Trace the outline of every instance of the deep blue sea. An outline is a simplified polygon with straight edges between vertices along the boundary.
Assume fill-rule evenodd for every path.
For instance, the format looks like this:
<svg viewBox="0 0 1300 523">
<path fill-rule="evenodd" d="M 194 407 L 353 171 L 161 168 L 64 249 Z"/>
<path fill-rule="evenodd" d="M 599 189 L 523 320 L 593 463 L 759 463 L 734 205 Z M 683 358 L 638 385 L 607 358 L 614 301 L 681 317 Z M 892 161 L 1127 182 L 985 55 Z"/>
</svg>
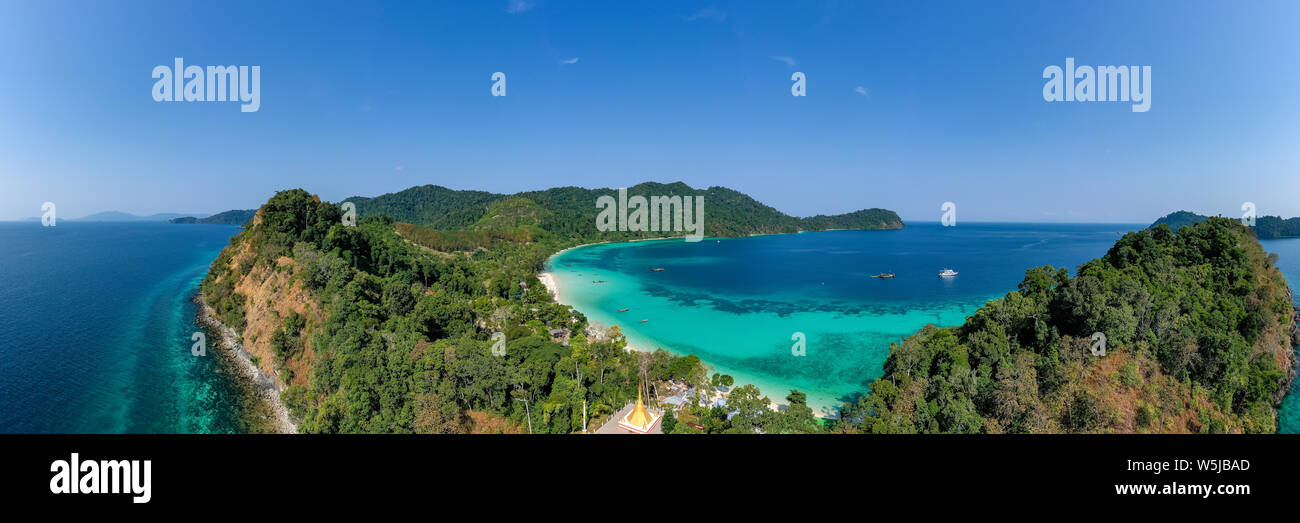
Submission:
<svg viewBox="0 0 1300 523">
<path fill-rule="evenodd" d="M 63 220 L 55 227 L 43 227 L 37 222 L 0 222 L 0 433 L 223 433 L 244 431 L 239 410 L 243 397 L 222 367 L 209 335 L 207 357 L 191 356 L 191 334 L 200 330 L 195 321 L 196 307 L 191 301 L 210 263 L 239 229 L 233 226 L 154 223 L 84 223 Z"/>
</svg>

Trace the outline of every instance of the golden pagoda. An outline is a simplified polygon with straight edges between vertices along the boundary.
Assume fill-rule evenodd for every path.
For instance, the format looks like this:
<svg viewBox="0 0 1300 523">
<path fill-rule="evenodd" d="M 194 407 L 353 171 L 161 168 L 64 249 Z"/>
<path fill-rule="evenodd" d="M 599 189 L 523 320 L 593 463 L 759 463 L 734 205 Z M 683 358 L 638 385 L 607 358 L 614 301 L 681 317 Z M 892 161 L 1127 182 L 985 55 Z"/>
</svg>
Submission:
<svg viewBox="0 0 1300 523">
<path fill-rule="evenodd" d="M 622 418 L 618 424 L 619 427 L 634 433 L 641 434 L 649 433 L 657 424 L 662 416 L 654 414 L 645 408 L 642 398 L 642 387 L 639 383 L 638 388 L 638 398 L 634 407 L 627 415 Z"/>
</svg>

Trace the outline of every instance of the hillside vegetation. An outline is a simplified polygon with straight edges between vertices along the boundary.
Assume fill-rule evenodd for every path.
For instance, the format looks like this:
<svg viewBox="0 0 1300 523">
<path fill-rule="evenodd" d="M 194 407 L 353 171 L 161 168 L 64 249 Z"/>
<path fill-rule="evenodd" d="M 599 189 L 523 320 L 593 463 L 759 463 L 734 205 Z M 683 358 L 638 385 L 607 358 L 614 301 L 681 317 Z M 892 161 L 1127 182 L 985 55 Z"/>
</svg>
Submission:
<svg viewBox="0 0 1300 523">
<path fill-rule="evenodd" d="M 237 330 L 256 364 L 283 388 L 281 396 L 302 432 L 433 433 L 490 432 L 568 433 L 593 428 L 637 396 L 637 382 L 649 383 L 648 401 L 654 401 L 661 380 L 687 381 L 708 386 L 708 370 L 696 356 L 674 356 L 662 349 L 650 354 L 625 352 L 626 342 L 617 328 L 589 327 L 583 314 L 555 302 L 536 277 L 547 257 L 567 241 L 535 226 L 551 213 L 530 200 L 510 199 L 490 203 L 484 215 L 458 222 L 460 230 L 442 231 L 395 222 L 387 216 L 368 216 L 354 226 L 342 226 L 342 209 L 298 189 L 277 193 L 219 256 L 201 285 L 203 294 L 222 322 Z M 672 432 L 821 431 L 801 393 L 791 392 L 793 407 L 776 414 L 753 386 L 741 386 L 731 393 L 740 413 L 732 416 L 723 408 L 702 408 L 693 415 L 703 429 L 672 423 Z M 492 355 L 493 333 L 503 333 L 505 355 Z"/>
<path fill-rule="evenodd" d="M 457 191 L 430 184 L 372 198 L 354 197 L 345 200 L 354 203 L 360 216 L 388 216 L 397 221 L 439 231 L 495 231 L 534 228 L 567 245 L 604 241 L 615 241 L 684 235 L 675 231 L 601 232 L 595 228 L 600 210 L 595 203 L 600 196 L 616 196 L 616 189 L 592 189 L 565 187 L 503 195 L 474 191 Z M 903 221 L 892 211 L 881 209 L 866 209 L 840 215 L 805 218 L 792 217 L 735 190 L 717 186 L 698 191 L 681 182 L 665 184 L 647 182 L 628 188 L 628 196 L 703 196 L 705 215 L 704 233 L 711 237 L 734 237 L 755 234 L 782 233 L 831 229 L 894 229 L 903 227 Z M 463 235 L 459 238 L 473 238 L 482 236 Z"/>
<path fill-rule="evenodd" d="M 536 278 L 550 253 L 592 239 L 593 204 L 596 192 L 570 188 L 504 197 L 436 188 L 416 188 L 454 201 L 409 206 L 413 209 L 439 208 L 449 213 L 430 222 L 446 229 L 397 222 L 371 208 L 356 226 L 343 226 L 341 208 L 297 189 L 276 194 L 214 262 L 201 288 L 220 319 L 238 331 L 256 363 L 283 387 L 282 397 L 303 432 L 515 432 L 566 433 L 594 428 L 635 397 L 637 382 L 650 383 L 649 402 L 658 396 L 661 380 L 689 381 L 705 389 L 720 382 L 696 356 L 630 353 L 619 330 L 591 324 L 573 308 L 555 303 Z M 1249 230 L 1232 219 L 1212 218 L 1174 232 L 1165 225 L 1123 236 L 1104 256 L 1080 266 L 1075 276 L 1053 266 L 1029 269 L 1018 289 L 982 307 L 960 327 L 927 327 L 891 347 L 884 374 L 857 403 L 847 404 L 832 430 L 842 432 L 1275 432 L 1276 407 L 1296 373 L 1292 346 L 1299 341 L 1287 283 Z M 823 432 L 801 392 L 790 391 L 788 408 L 773 412 L 754 386 L 736 384 L 727 407 L 691 407 L 663 428 L 679 433 Z M 730 190 L 713 188 L 709 206 L 733 234 L 864 223 L 873 215 L 793 219 Z M 505 356 L 492 355 L 493 333 L 504 333 Z M 1106 335 L 1105 355 L 1092 353 L 1093 333 Z"/>
<path fill-rule="evenodd" d="M 846 407 L 839 430 L 881 433 L 940 432 L 978 433 L 1031 432 L 1276 432 L 1276 408 L 1295 375 L 1294 346 L 1299 342 L 1289 289 L 1283 277 L 1246 227 L 1231 219 L 1209 218 L 1174 232 L 1166 225 L 1125 235 L 1104 256 L 1080 266 L 1076 275 L 1048 266 L 1029 269 L 1018 289 L 982 307 L 961 326 L 946 329 L 930 326 L 892 346 L 883 377 L 871 384 L 871 394 Z M 1098 331 L 1106 336 L 1105 356 L 1093 355 L 1093 336 Z"/>
</svg>

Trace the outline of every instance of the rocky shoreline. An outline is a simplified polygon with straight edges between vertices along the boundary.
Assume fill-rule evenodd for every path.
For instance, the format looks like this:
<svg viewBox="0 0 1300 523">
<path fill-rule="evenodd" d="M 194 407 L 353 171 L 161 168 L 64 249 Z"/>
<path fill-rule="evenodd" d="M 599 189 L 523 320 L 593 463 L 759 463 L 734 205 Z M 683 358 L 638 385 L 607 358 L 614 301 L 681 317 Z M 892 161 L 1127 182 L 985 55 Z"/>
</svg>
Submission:
<svg viewBox="0 0 1300 523">
<path fill-rule="evenodd" d="M 1291 318 L 1291 325 L 1289 341 L 1292 349 L 1290 365 L 1286 370 L 1285 376 L 1280 380 L 1278 389 L 1273 393 L 1274 406 L 1280 406 L 1290 390 L 1300 371 L 1300 347 L 1300 307 L 1293 307 Z M 1293 290 L 1288 286 L 1287 291 L 1288 302 L 1295 303 Z"/>
<path fill-rule="evenodd" d="M 239 334 L 219 320 L 200 292 L 195 296 L 194 301 L 198 306 L 198 320 L 200 324 L 220 334 L 220 340 L 216 345 L 221 356 L 228 359 L 250 383 L 251 390 L 256 396 L 256 400 L 265 405 L 268 414 L 265 420 L 270 431 L 275 433 L 290 434 L 297 433 L 297 429 L 280 397 L 281 390 L 276 386 L 275 380 L 261 371 L 251 360 L 249 353 L 243 349 Z"/>
<path fill-rule="evenodd" d="M 1296 350 L 1300 347 L 1300 308 L 1293 308 L 1292 315 L 1291 335 L 1289 340 L 1292 348 L 1292 355 L 1291 364 L 1286 370 L 1286 374 L 1279 384 L 1279 389 L 1275 392 L 1273 397 L 1275 405 L 1280 406 L 1285 397 L 1289 393 L 1294 382 L 1300 372 L 1300 351 Z M 1291 298 L 1291 292 L 1288 288 L 1288 297 Z"/>
</svg>

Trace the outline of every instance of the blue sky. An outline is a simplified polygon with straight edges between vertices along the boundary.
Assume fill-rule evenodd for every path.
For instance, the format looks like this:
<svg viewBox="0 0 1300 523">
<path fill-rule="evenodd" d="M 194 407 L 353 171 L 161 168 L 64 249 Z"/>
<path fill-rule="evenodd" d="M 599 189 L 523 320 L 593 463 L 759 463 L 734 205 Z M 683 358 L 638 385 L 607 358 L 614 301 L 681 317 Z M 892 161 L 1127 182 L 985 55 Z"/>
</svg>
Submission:
<svg viewBox="0 0 1300 523">
<path fill-rule="evenodd" d="M 481 1 L 389 3 L 381 7 L 322 2 L 9 2 L 0 10 L 0 220 L 38 216 L 42 201 L 56 202 L 61 219 L 102 211 L 210 213 L 257 206 L 277 190 L 301 186 L 334 202 L 353 195 L 372 196 L 421 184 L 506 192 L 562 186 L 619 187 L 649 180 L 733 187 L 790 214 L 839 213 L 872 206 L 895 209 L 907 220 L 938 221 L 942 201 L 957 202 L 959 220 L 1146 222 L 1177 208 L 1239 216 L 1242 201 L 1253 201 L 1261 214 L 1300 215 L 1300 30 L 1300 2 L 1101 2 L 1075 5 L 1058 2 L 586 2 L 485 0 Z M 247 114 L 231 103 L 162 103 L 153 101 L 151 70 L 179 56 L 192 65 L 260 65 L 261 109 Z M 1127 103 L 1047 103 L 1042 96 L 1044 66 L 1063 66 L 1066 56 L 1086 65 L 1150 65 L 1153 91 L 1150 112 L 1134 114 Z M 790 96 L 790 75 L 799 70 L 807 76 L 807 97 Z M 491 97 L 491 74 L 507 74 L 507 97 Z"/>
</svg>

